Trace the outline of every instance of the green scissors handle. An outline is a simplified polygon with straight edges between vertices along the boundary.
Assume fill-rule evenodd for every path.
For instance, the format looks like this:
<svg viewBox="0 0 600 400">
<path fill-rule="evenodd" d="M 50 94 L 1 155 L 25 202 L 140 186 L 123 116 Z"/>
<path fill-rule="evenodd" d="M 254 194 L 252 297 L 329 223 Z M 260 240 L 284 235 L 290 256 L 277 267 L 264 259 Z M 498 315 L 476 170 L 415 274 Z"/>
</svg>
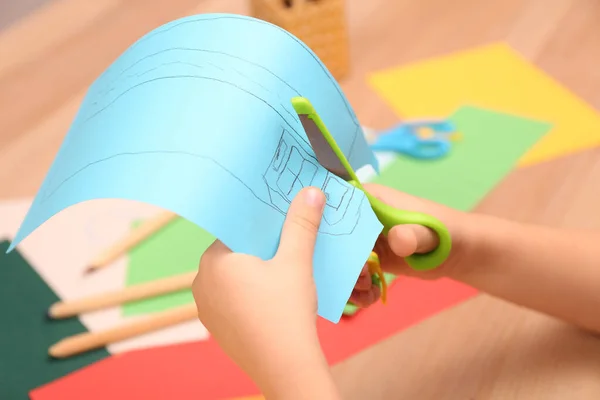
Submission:
<svg viewBox="0 0 600 400">
<path fill-rule="evenodd" d="M 401 210 L 386 204 L 367 192 L 360 182 L 350 164 L 310 102 L 305 97 L 294 97 L 291 101 L 295 110 L 301 117 L 305 116 L 312 121 L 331 149 L 324 149 L 322 141 L 314 137 L 315 131 L 306 131 L 312 144 L 315 140 L 317 146 L 313 145 L 313 149 L 319 160 L 329 171 L 341 177 L 345 176 L 350 184 L 364 192 L 375 214 L 384 227 L 383 232 L 386 236 L 394 226 L 405 224 L 414 224 L 424 226 L 434 231 L 439 239 L 438 246 L 433 250 L 427 253 L 412 255 L 404 259 L 413 270 L 430 270 L 438 267 L 446 260 L 450 253 L 452 245 L 451 235 L 443 223 L 437 219 L 427 214 Z M 327 150 L 332 150 L 337 159 L 333 160 L 328 157 L 331 152 Z M 334 169 L 331 164 L 342 165 Z"/>
<path fill-rule="evenodd" d="M 427 253 L 421 254 L 414 254 L 404 259 L 411 268 L 422 271 L 436 268 L 446 260 L 450 253 L 452 243 L 450 233 L 443 223 L 437 219 L 427 214 L 401 210 L 395 208 L 387 204 L 376 198 L 362 188 L 362 185 L 356 185 L 354 181 L 350 181 L 350 183 L 362 190 L 365 194 L 375 214 L 384 227 L 382 233 L 387 236 L 390 230 L 395 226 L 405 224 L 412 224 L 424 226 L 434 231 L 438 237 L 438 246 L 433 250 Z"/>
</svg>

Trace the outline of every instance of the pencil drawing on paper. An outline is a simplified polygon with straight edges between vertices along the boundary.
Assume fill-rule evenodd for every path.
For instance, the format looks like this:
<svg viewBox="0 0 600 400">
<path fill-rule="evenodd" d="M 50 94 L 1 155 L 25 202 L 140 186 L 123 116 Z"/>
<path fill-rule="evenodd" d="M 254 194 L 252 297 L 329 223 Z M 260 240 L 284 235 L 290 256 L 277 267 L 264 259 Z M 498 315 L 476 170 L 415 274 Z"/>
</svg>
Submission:
<svg viewBox="0 0 600 400">
<path fill-rule="evenodd" d="M 99 86 L 95 96 L 110 94 L 118 87 L 127 86 L 130 79 L 141 78 L 158 69 L 187 66 L 192 68 L 193 73 L 175 74 L 165 73 L 158 77 L 148 78 L 134 84 L 129 83 L 129 88 L 102 106 L 95 100 L 92 104 L 96 110 L 88 118 L 93 117 L 114 102 L 128 91 L 156 80 L 181 78 L 202 79 L 214 79 L 226 84 L 233 85 L 252 94 L 257 92 L 249 87 L 259 88 L 270 96 L 278 97 L 276 102 L 271 99 L 265 103 L 277 110 L 289 129 L 295 131 L 294 125 L 290 124 L 288 118 L 297 121 L 297 116 L 286 107 L 289 98 L 304 95 L 296 85 L 276 73 L 268 66 L 240 55 L 225 51 L 219 47 L 200 47 L 173 43 L 167 47 L 152 50 L 140 57 L 131 58 L 131 62 L 99 80 Z M 199 28 L 209 30 L 209 26 L 225 21 L 229 21 L 234 24 L 249 24 L 244 29 L 254 30 L 253 25 L 268 27 L 279 34 L 292 40 L 300 47 L 307 58 L 312 58 L 326 76 L 326 80 L 332 85 L 343 105 L 347 116 L 354 126 L 347 134 L 352 136 L 347 146 L 339 143 L 348 159 L 352 159 L 356 141 L 360 133 L 360 125 L 350 105 L 333 77 L 327 69 L 305 44 L 285 30 L 264 21 L 233 15 L 206 15 L 173 22 L 152 31 L 132 45 L 120 58 L 127 59 L 129 54 L 134 53 L 148 41 L 160 41 L 161 37 L 169 34 L 178 29 L 184 29 L 193 25 Z M 246 85 L 238 85 L 235 80 L 221 78 L 232 77 L 231 71 L 247 80 Z M 211 67 L 219 71 L 216 73 L 198 74 L 199 69 L 207 72 Z M 143 65 L 150 65 L 145 71 Z M 253 71 L 253 73 L 245 73 L 241 71 Z M 253 75 L 261 78 L 251 79 Z M 289 95 L 281 96 L 282 92 Z"/>
<path fill-rule="evenodd" d="M 101 75 L 89 90 L 76 121 L 63 144 L 62 154 L 78 153 L 77 162 L 64 162 L 65 156 L 49 172 L 40 194 L 40 206 L 61 193 L 65 185 L 79 185 L 79 175 L 86 176 L 111 165 L 131 163 L 126 159 L 135 159 L 141 164 L 156 156 L 195 158 L 206 170 L 222 171 L 223 183 L 251 192 L 254 197 L 284 216 L 292 200 L 301 189 L 308 186 L 318 187 L 325 193 L 327 200 L 320 232 L 331 235 L 351 235 L 359 222 L 364 197 L 357 194 L 356 189 L 320 166 L 289 100 L 293 97 L 313 94 L 336 93 L 330 99 L 335 103 L 339 113 L 333 121 L 340 124 L 337 130 L 346 132 L 340 145 L 350 160 L 355 150 L 364 150 L 365 144 L 359 143 L 360 126 L 345 97 L 331 76 L 305 45 L 278 28 L 260 21 L 237 16 L 202 16 L 172 23 L 153 31 L 134 44 Z M 199 104 L 206 93 L 221 91 L 231 93 L 226 102 L 213 102 L 206 111 L 206 118 L 218 105 L 233 102 L 258 110 L 261 115 L 273 113 L 271 131 L 260 136 L 264 150 L 259 150 L 251 164 L 258 166 L 256 171 L 213 150 L 216 140 L 179 130 L 177 140 L 172 140 L 174 133 L 155 130 L 148 121 L 170 121 L 173 126 L 184 124 L 178 115 L 183 107 L 170 107 L 188 94 L 189 87 L 197 88 L 197 96 L 187 97 L 184 103 Z M 303 78 L 300 70 L 292 74 L 278 67 L 276 62 L 265 62 L 244 49 L 202 35 L 190 36 L 177 31 L 194 27 L 200 32 L 210 32 L 210 27 L 227 20 L 242 25 L 268 27 L 297 42 L 297 52 L 320 69 L 322 84 L 314 85 Z M 151 140 L 112 141 L 110 146 L 105 146 L 106 136 L 131 135 L 128 127 L 145 125 L 140 119 L 147 119 L 148 136 Z M 82 153 L 79 148 L 84 144 L 95 151 Z M 85 142 L 76 135 L 87 132 Z M 245 135 L 252 136 L 256 128 L 252 127 Z M 145 100 L 157 93 L 154 102 Z M 165 36 L 172 35 L 178 40 L 171 40 Z M 117 125 L 105 121 L 122 121 Z M 112 128 L 108 131 L 99 128 L 105 126 Z M 189 140 L 185 135 L 197 137 Z M 223 140 L 233 140 L 224 135 Z"/>
<path fill-rule="evenodd" d="M 325 224 L 321 223 L 320 232 L 340 235 L 351 233 L 358 222 L 361 201 L 353 201 L 355 188 L 343 184 L 341 179 L 328 171 L 324 174 L 317 174 L 319 162 L 304 150 L 302 146 L 291 133 L 283 130 L 279 143 L 268 167 L 263 177 L 268 189 L 270 204 L 284 214 L 292 200 L 301 189 L 308 186 L 319 187 L 324 193 L 327 199 L 323 217 Z M 344 225 L 340 224 L 344 219 Z M 348 218 L 343 218 L 348 214 Z"/>
<path fill-rule="evenodd" d="M 195 145 L 177 149 L 155 146 L 126 151 L 117 151 L 88 161 L 69 175 L 63 175 L 54 185 L 54 177 L 50 174 L 42 195 L 42 204 L 66 183 L 87 169 L 120 158 L 141 157 L 159 153 L 195 158 L 202 162 L 210 162 L 225 173 L 225 179 L 234 179 L 248 190 L 259 200 L 284 215 L 291 201 L 300 189 L 309 186 L 317 186 L 328 196 L 320 231 L 327 234 L 340 235 L 351 234 L 359 221 L 362 197 L 355 195 L 355 189 L 336 176 L 322 169 L 312 153 L 297 116 L 287 99 L 301 95 L 301 90 L 266 66 L 223 50 L 175 44 L 142 52 L 138 57 L 127 57 L 133 50 L 151 37 L 157 40 L 183 23 L 159 30 L 135 44 L 123 55 L 123 62 L 104 75 L 90 92 L 88 105 L 79 122 L 79 129 L 84 129 L 98 119 L 109 118 L 104 115 L 122 107 L 121 102 L 127 103 L 127 98 L 154 85 L 175 85 L 182 81 L 190 81 L 189 85 L 200 85 L 211 84 L 224 85 L 239 93 L 234 96 L 268 107 L 279 121 L 281 132 L 275 152 L 272 156 L 267 153 L 258 155 L 270 163 L 265 170 L 256 172 L 262 175 L 263 186 L 246 171 L 240 171 L 238 166 L 230 164 L 204 146 L 199 146 L 203 140 L 197 140 Z M 353 135 L 346 145 L 347 155 L 351 156 L 359 129 L 347 130 L 349 136 Z M 358 124 L 342 95 L 345 110 L 356 128 Z M 182 24 L 206 24 L 215 20 L 203 18 Z M 243 21 L 255 24 L 264 24 L 256 21 Z"/>
</svg>

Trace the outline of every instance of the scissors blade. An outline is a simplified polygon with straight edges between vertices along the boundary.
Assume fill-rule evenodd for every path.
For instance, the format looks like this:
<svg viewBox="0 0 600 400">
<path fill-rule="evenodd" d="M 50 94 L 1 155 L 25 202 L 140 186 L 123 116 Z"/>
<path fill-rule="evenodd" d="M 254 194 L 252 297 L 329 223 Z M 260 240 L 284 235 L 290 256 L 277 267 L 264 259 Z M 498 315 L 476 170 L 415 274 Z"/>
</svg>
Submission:
<svg viewBox="0 0 600 400">
<path fill-rule="evenodd" d="M 359 181 L 345 156 L 328 130 L 312 105 L 309 100 L 303 97 L 294 97 L 291 101 L 294 109 L 299 117 L 301 123 L 305 131 L 319 163 L 330 172 L 347 181 Z"/>
<path fill-rule="evenodd" d="M 352 179 L 331 146 L 327 141 L 313 120 L 307 115 L 299 114 L 299 117 L 311 145 L 320 164 L 329 171 L 334 174 L 347 181 Z"/>
</svg>

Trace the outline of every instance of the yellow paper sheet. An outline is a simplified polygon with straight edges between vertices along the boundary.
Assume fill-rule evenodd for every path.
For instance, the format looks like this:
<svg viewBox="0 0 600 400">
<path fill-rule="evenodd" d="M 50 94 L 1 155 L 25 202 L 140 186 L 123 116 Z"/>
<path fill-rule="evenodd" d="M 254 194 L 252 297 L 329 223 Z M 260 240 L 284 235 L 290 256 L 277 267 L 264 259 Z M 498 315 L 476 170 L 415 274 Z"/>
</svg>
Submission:
<svg viewBox="0 0 600 400">
<path fill-rule="evenodd" d="M 506 44 L 500 43 L 421 62 L 404 67 L 399 67 L 372 74 L 369 78 L 369 83 L 392 107 L 397 114 L 405 118 L 440 117 L 449 115 L 462 105 L 472 105 L 552 123 L 555 127 L 520 159 L 519 166 L 531 165 L 600 145 L 600 117 L 593 108 L 525 59 Z"/>
</svg>

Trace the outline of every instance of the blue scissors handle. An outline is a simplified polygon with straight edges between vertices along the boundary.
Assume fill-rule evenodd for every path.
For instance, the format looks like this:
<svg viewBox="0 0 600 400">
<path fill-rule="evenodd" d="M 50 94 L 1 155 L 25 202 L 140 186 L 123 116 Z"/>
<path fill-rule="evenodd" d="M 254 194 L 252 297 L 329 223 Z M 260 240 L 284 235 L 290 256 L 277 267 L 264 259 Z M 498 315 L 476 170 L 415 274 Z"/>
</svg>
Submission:
<svg viewBox="0 0 600 400">
<path fill-rule="evenodd" d="M 377 141 L 371 145 L 371 149 L 375 151 L 391 151 L 404 154 L 419 159 L 434 159 L 442 157 L 448 153 L 451 145 L 448 140 L 439 139 L 435 137 L 431 139 L 422 139 L 407 129 L 401 129 L 379 137 Z"/>
<path fill-rule="evenodd" d="M 414 137 L 415 141 L 411 146 L 406 147 L 404 153 L 411 156 L 415 158 L 424 159 L 434 159 L 442 157 L 448 153 L 450 149 L 450 144 L 448 141 L 439 139 L 423 140 Z"/>
</svg>

